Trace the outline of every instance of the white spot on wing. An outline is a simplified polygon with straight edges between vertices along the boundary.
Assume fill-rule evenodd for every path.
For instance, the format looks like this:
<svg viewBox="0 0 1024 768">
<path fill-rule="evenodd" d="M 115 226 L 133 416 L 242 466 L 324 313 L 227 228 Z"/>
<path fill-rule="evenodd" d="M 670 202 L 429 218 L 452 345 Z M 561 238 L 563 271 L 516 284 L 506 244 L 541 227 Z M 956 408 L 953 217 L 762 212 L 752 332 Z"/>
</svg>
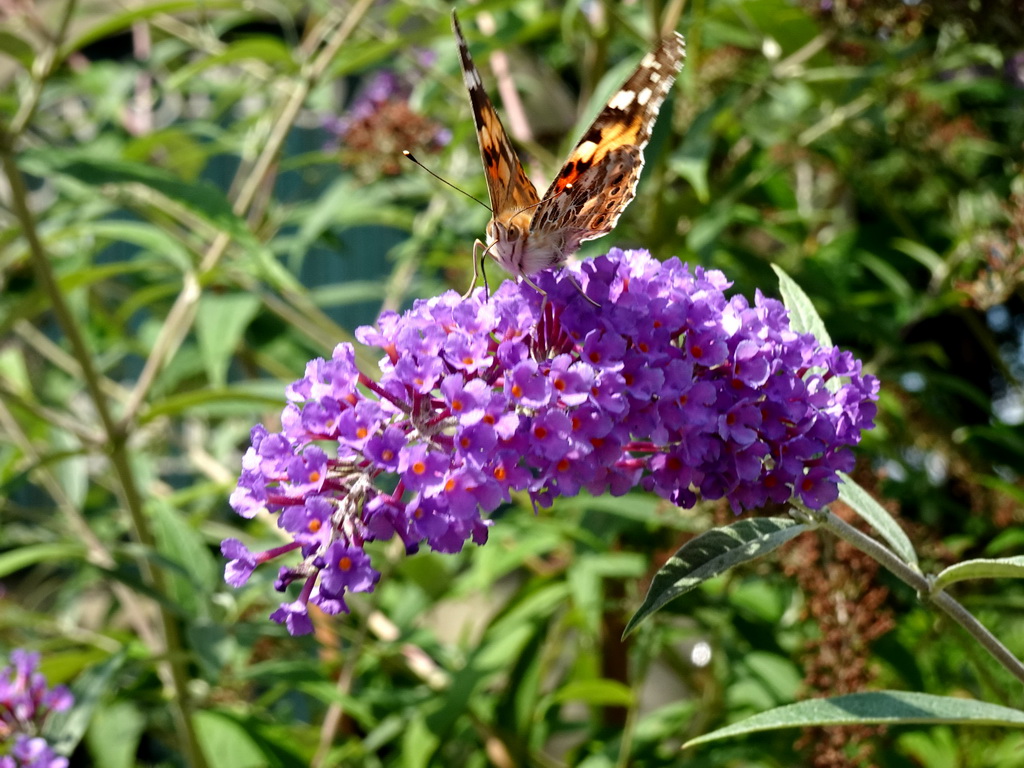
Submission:
<svg viewBox="0 0 1024 768">
<path fill-rule="evenodd" d="M 639 105 L 642 106 L 646 105 L 652 94 L 652 90 L 649 88 L 643 88 L 636 96 L 636 100 Z"/>
<path fill-rule="evenodd" d="M 608 105 L 611 108 L 620 110 L 624 110 L 632 104 L 636 94 L 632 91 L 624 90 L 618 92 L 611 100 Z"/>
</svg>

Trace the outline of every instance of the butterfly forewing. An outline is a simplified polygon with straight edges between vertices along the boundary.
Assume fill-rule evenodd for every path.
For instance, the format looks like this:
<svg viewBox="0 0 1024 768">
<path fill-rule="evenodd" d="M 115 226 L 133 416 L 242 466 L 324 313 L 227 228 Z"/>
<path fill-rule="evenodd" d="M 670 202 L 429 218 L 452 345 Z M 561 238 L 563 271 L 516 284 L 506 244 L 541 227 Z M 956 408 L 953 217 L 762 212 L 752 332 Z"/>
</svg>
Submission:
<svg viewBox="0 0 1024 768">
<path fill-rule="evenodd" d="M 458 45 L 464 82 L 470 97 L 485 172 L 492 212 L 495 218 L 507 217 L 537 204 L 539 200 L 536 189 L 526 174 L 519 159 L 483 86 L 479 73 L 474 64 L 454 10 L 452 14 L 452 24 Z"/>
<path fill-rule="evenodd" d="M 662 39 L 657 47 L 646 56 L 591 124 L 546 192 L 536 215 L 533 231 L 541 227 L 565 227 L 578 232 L 580 241 L 599 237 L 611 230 L 624 209 L 633 198 L 643 163 L 643 150 L 649 141 L 653 125 L 685 57 L 685 44 L 681 35 L 675 33 Z M 574 186 L 569 195 L 561 194 L 570 183 Z"/>
</svg>

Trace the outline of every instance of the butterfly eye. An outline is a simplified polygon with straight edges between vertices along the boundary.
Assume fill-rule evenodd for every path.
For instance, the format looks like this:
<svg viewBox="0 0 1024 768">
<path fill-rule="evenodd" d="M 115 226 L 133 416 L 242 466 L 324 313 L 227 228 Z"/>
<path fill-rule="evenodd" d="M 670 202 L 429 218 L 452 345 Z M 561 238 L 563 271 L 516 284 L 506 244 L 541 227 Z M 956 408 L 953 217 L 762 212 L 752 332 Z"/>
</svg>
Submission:
<svg viewBox="0 0 1024 768">
<path fill-rule="evenodd" d="M 510 225 L 506 230 L 506 239 L 509 241 L 514 241 L 520 239 L 520 230 L 518 226 L 514 225 Z"/>
</svg>

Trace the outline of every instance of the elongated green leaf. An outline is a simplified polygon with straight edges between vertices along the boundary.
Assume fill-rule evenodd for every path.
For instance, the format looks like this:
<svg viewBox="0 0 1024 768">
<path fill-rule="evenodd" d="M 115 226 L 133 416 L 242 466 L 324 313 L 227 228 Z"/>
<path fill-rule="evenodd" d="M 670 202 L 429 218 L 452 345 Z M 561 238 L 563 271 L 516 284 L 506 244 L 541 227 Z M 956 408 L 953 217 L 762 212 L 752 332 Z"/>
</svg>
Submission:
<svg viewBox="0 0 1024 768">
<path fill-rule="evenodd" d="M 632 706 L 635 701 L 635 695 L 631 688 L 617 681 L 604 679 L 595 679 L 570 683 L 556 691 L 552 697 L 554 702 L 559 703 L 578 701 L 591 705 L 600 706 Z"/>
<path fill-rule="evenodd" d="M 81 544 L 72 542 L 57 542 L 25 546 L 5 552 L 0 557 L 0 577 L 4 577 L 17 571 L 39 562 L 48 561 L 56 561 L 66 564 L 70 560 L 77 560 L 83 558 L 85 554 L 85 548 Z"/>
<path fill-rule="evenodd" d="M 762 731 L 798 727 L 870 724 L 933 724 L 948 723 L 1013 727 L 1024 727 L 1024 711 L 974 700 L 903 691 L 880 691 L 854 694 L 825 699 L 814 699 L 780 707 L 759 714 L 688 741 L 682 746 L 687 747 Z"/>
<path fill-rule="evenodd" d="M 162 230 L 150 224 L 130 221 L 104 221 L 83 221 L 77 228 L 81 234 L 117 242 L 128 242 L 169 260 L 178 270 L 185 271 L 193 265 L 188 251 L 179 240 Z M 124 265 L 126 269 L 132 265 Z M 61 236 L 68 236 L 61 232 Z"/>
<path fill-rule="evenodd" d="M 86 738 L 92 757 L 106 768 L 131 768 L 137 764 L 135 760 L 139 744 L 146 722 L 144 714 L 135 703 L 126 701 L 114 702 L 109 706 L 99 708 L 93 715 Z"/>
<path fill-rule="evenodd" d="M 231 359 L 247 327 L 260 308 L 260 299 L 257 295 L 237 293 L 224 295 L 208 294 L 201 299 L 198 309 L 196 332 L 204 364 L 211 384 L 217 387 L 224 387 L 227 382 L 227 374 Z"/>
<path fill-rule="evenodd" d="M 249 59 L 275 66 L 277 70 L 284 72 L 292 72 L 296 66 L 289 48 L 279 39 L 263 36 L 241 39 L 232 43 L 219 52 L 199 59 L 181 68 L 168 79 L 165 87 L 171 90 L 180 88 L 190 79 L 196 77 L 208 68 L 228 65 Z"/>
<path fill-rule="evenodd" d="M 689 182 L 693 187 L 699 201 L 705 204 L 709 198 L 708 171 L 710 164 L 710 158 L 714 143 L 712 133 L 712 123 L 722 107 L 720 101 L 697 116 L 687 131 L 683 141 L 678 150 L 669 158 L 669 167 Z"/>
<path fill-rule="evenodd" d="M 94 42 L 113 36 L 117 33 L 128 29 L 137 21 L 164 14 L 170 14 L 194 12 L 196 8 L 195 0 L 168 0 L 159 2 L 144 3 L 129 10 L 104 17 L 100 16 L 98 22 L 67 43 L 61 50 L 61 58 Z M 217 8 L 238 8 L 237 0 L 204 0 L 203 9 L 208 13 Z"/>
<path fill-rule="evenodd" d="M 808 526 L 788 518 L 751 518 L 720 528 L 710 530 L 688 542 L 675 553 L 655 577 L 642 605 L 626 626 L 624 636 L 628 635 L 638 624 L 671 600 L 697 587 L 701 583 L 737 565 L 764 556 L 806 530 Z"/>
<path fill-rule="evenodd" d="M 24 39 L 14 34 L 9 30 L 0 30 L 0 51 L 3 55 L 11 57 L 27 69 L 31 68 L 35 53 L 31 45 Z"/>
<path fill-rule="evenodd" d="M 268 765 L 268 760 L 243 723 L 225 712 L 210 710 L 196 712 L 193 716 L 194 726 L 204 754 L 210 762 L 214 762 L 217 756 L 231 755 L 230 764 L 239 768 L 259 768 Z"/>
<path fill-rule="evenodd" d="M 24 152 L 18 162 L 27 172 L 42 176 L 60 174 L 87 185 L 97 187 L 109 184 L 138 184 L 149 188 L 180 205 L 218 229 L 255 248 L 259 246 L 243 220 L 234 214 L 228 201 L 221 191 L 208 182 L 188 182 L 161 168 L 139 162 L 128 162 L 112 158 L 99 160 L 74 152 L 37 151 Z"/>
<path fill-rule="evenodd" d="M 946 269 L 945 261 L 942 256 L 932 249 L 920 242 L 902 238 L 896 238 L 892 243 L 893 247 L 913 258 L 935 274 L 942 272 Z"/>
<path fill-rule="evenodd" d="M 189 614 L 202 617 L 208 608 L 204 597 L 219 579 L 219 567 L 214 561 L 200 534 L 191 526 L 182 513 L 162 500 L 153 500 L 149 506 L 158 550 L 160 555 L 181 569 L 168 568 L 168 582 L 171 601 Z"/>
<path fill-rule="evenodd" d="M 860 263 L 877 277 L 898 298 L 903 300 L 910 299 L 914 294 L 915 289 L 904 274 L 888 260 L 869 253 L 862 253 L 859 257 Z"/>
<path fill-rule="evenodd" d="M 240 414 L 251 413 L 254 408 L 269 408 L 280 407 L 280 384 L 270 384 L 263 386 L 247 383 L 221 389 L 204 389 L 192 391 L 176 396 L 157 401 L 153 405 L 147 412 L 143 424 L 162 416 L 179 414 L 191 411 L 197 414 Z"/>
<path fill-rule="evenodd" d="M 317 196 L 316 201 L 296 214 L 295 218 L 301 227 L 290 243 L 290 258 L 296 258 L 305 253 L 324 232 L 334 228 L 343 228 L 373 224 L 400 224 L 402 220 L 401 211 L 391 204 L 390 193 L 383 187 L 369 187 L 343 175 Z"/>
<path fill-rule="evenodd" d="M 792 278 L 778 265 L 773 264 L 772 267 L 779 279 L 780 292 L 784 303 L 790 314 L 791 325 L 795 330 L 813 334 L 824 348 L 832 347 L 833 343 L 821 319 L 808 296 Z"/>
<path fill-rule="evenodd" d="M 910 540 L 896 521 L 872 496 L 845 473 L 840 473 L 839 495 L 841 500 L 849 506 L 862 518 L 871 525 L 904 561 L 913 565 L 918 566 L 917 554 Z"/>
<path fill-rule="evenodd" d="M 940 572 L 934 582 L 933 589 L 942 589 L 956 582 L 970 579 L 989 578 L 1024 578 L 1024 556 L 993 559 L 975 559 L 962 562 L 949 567 Z"/>
<path fill-rule="evenodd" d="M 84 734 L 99 703 L 110 696 L 112 684 L 115 675 L 125 663 L 126 654 L 122 652 L 111 656 L 99 664 L 91 667 L 78 676 L 71 687 L 75 700 L 75 706 L 63 712 L 51 714 L 46 723 L 46 734 L 53 747 L 61 754 L 67 755 L 71 753 Z"/>
</svg>

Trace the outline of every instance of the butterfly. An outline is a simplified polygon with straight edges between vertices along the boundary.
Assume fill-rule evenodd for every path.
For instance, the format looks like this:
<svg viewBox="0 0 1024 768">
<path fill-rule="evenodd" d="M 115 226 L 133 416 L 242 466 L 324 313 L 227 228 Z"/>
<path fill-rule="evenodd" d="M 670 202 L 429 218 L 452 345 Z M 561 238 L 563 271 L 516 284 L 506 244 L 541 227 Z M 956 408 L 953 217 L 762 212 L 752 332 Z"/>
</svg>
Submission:
<svg viewBox="0 0 1024 768">
<path fill-rule="evenodd" d="M 612 230 L 626 206 L 633 198 L 644 161 L 643 154 L 659 111 L 685 59 L 685 39 L 677 32 L 666 36 L 649 52 L 588 128 L 542 198 L 529 179 L 482 84 L 454 10 L 451 21 L 458 45 L 464 82 L 469 94 L 488 188 L 492 217 L 486 228 L 487 243 L 484 249 L 503 269 L 534 286 L 529 276 L 537 271 L 562 264 L 579 249 L 582 242 L 603 236 Z"/>
</svg>

